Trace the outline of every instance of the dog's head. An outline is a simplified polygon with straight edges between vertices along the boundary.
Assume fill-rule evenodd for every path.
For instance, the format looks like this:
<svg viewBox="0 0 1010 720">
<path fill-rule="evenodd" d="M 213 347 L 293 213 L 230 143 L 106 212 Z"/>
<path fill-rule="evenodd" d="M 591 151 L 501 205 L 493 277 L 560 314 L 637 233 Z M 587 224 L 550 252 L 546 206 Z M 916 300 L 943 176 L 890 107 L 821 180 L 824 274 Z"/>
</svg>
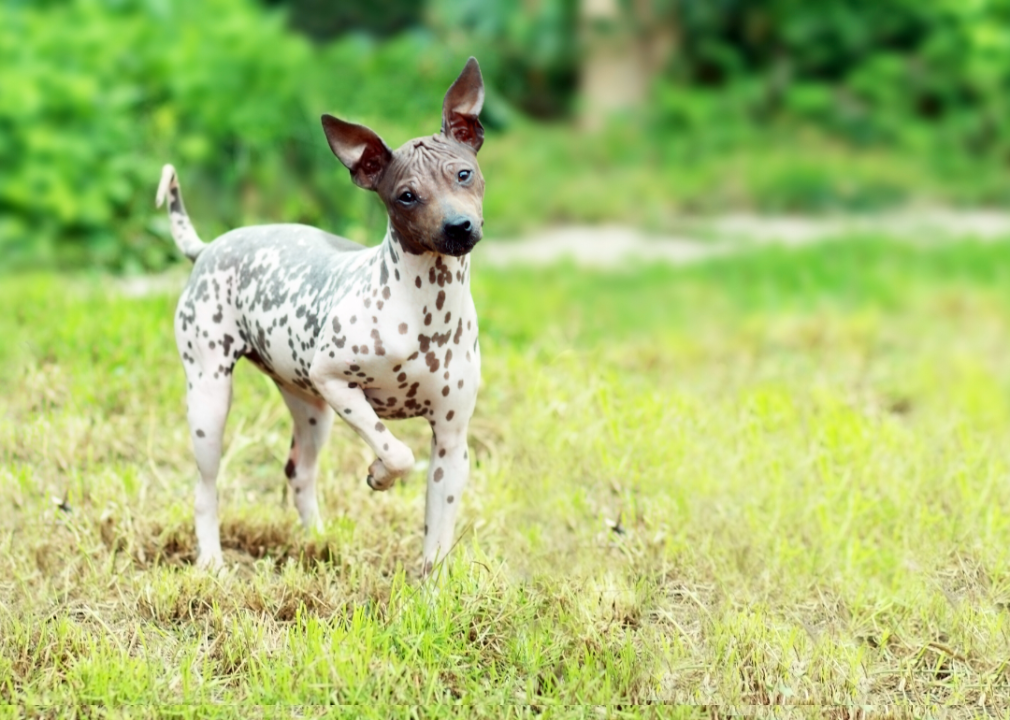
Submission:
<svg viewBox="0 0 1010 720">
<path fill-rule="evenodd" d="M 475 156 L 483 142 L 484 130 L 478 118 L 484 99 L 484 87 L 478 63 L 471 57 L 460 75 L 448 90 L 444 98 L 441 133 L 411 140 L 394 152 L 370 128 L 322 115 L 323 128 L 332 151 L 349 170 L 355 185 L 378 192 L 387 208 L 393 232 L 407 251 L 417 254 L 428 252 L 457 256 L 466 255 L 482 237 L 484 181 Z"/>
</svg>

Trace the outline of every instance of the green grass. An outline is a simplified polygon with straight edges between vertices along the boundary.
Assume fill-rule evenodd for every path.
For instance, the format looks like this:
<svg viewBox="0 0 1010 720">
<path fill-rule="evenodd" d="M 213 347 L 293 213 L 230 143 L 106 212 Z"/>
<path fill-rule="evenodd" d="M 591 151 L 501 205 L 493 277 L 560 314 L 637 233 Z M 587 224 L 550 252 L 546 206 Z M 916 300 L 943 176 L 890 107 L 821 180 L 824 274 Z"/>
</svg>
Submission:
<svg viewBox="0 0 1010 720">
<path fill-rule="evenodd" d="M 888 146 L 855 147 L 814 129 L 793 123 L 777 123 L 767 127 L 733 126 L 740 137 L 722 128 L 720 119 L 688 132 L 650 130 L 644 120 L 619 122 L 592 134 L 568 126 L 518 123 L 505 132 L 490 134 L 480 154 L 480 164 L 487 181 L 484 214 L 496 237 L 512 237 L 553 224 L 616 222 L 662 232 L 676 231 L 685 217 L 737 210 L 770 213 L 842 213 L 883 211 L 924 205 L 1005 207 L 1010 191 L 1005 170 L 999 163 L 969 157 L 939 146 L 912 150 Z M 376 213 L 361 239 L 381 237 L 385 224 L 383 213 Z M 396 132 L 397 142 L 409 138 L 411 129 Z"/>
<path fill-rule="evenodd" d="M 364 703 L 369 707 L 329 711 L 333 716 L 414 717 L 381 703 L 458 703 L 481 706 L 433 710 L 424 716 L 670 717 L 675 711 L 631 707 L 649 701 L 746 707 L 776 703 L 815 706 L 858 705 L 959 706 L 1005 714 L 1010 688 L 1006 651 L 1010 626 L 1010 245 L 960 243 L 927 248 L 856 239 L 798 251 L 770 250 L 683 269 L 648 267 L 604 275 L 569 268 L 475 272 L 474 294 L 482 320 L 484 382 L 470 437 L 475 464 L 460 523 L 461 539 L 437 593 L 417 581 L 424 487 L 419 472 L 388 493 L 371 493 L 363 482 L 370 456 L 347 428 L 337 427 L 323 460 L 320 495 L 327 529 L 315 538 L 300 534 L 281 471 L 291 432 L 283 404 L 267 379 L 240 366 L 220 488 L 228 572 L 218 578 L 195 570 L 191 504 L 194 473 L 184 416 L 183 379 L 171 338 L 172 296 L 126 299 L 104 278 L 45 276 L 4 280 L 0 287 L 0 364 L 5 370 L 0 412 L 0 700 L 28 704 L 226 703 L 302 705 L 298 715 L 321 715 L 320 703 Z M 267 712 L 224 706 L 149 709 L 146 714 L 245 717 Z M 411 420 L 394 427 L 421 459 L 427 456 L 427 427 Z M 708 716 L 687 706 L 675 716 Z M 493 703 L 527 704 L 506 712 Z"/>
</svg>

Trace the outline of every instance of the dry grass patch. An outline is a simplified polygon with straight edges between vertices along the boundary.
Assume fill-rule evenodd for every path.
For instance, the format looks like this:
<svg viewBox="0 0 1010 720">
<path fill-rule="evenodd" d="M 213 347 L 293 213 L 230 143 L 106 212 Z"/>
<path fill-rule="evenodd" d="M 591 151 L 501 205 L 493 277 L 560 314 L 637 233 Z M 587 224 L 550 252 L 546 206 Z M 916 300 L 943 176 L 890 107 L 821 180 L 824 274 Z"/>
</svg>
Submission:
<svg viewBox="0 0 1010 720">
<path fill-rule="evenodd" d="M 17 703 L 218 703 L 314 705 L 332 703 L 474 703 L 479 716 L 541 712 L 549 717 L 666 716 L 634 704 L 668 702 L 719 706 L 711 713 L 752 714 L 770 706 L 790 706 L 805 714 L 856 717 L 863 705 L 957 709 L 958 714 L 1001 713 L 1010 694 L 1006 649 L 1010 633 L 1010 459 L 1010 300 L 991 268 L 1005 261 L 1002 245 L 921 251 L 859 243 L 786 255 L 760 255 L 693 270 L 642 269 L 632 276 L 585 275 L 569 270 L 478 274 L 475 281 L 484 324 L 485 379 L 470 441 L 475 463 L 453 562 L 430 588 L 417 581 L 424 488 L 420 471 L 387 493 L 372 493 L 363 482 L 370 458 L 350 432 L 338 426 L 322 462 L 320 485 L 325 531 L 303 535 L 285 493 L 282 467 L 290 430 L 282 402 L 268 381 L 240 366 L 220 488 L 227 573 L 197 572 L 191 507 L 193 472 L 183 414 L 182 377 L 170 342 L 171 298 L 125 299 L 79 280 L 18 280 L 0 289 L 5 298 L 27 299 L 0 329 L 12 341 L 0 355 L 8 371 L 0 418 L 0 698 Z M 422 460 L 429 450 L 424 424 L 409 422 L 395 428 Z M 247 717 L 245 708 L 221 706 L 206 712 Z M 598 704 L 606 710 L 561 707 L 566 703 Z"/>
</svg>

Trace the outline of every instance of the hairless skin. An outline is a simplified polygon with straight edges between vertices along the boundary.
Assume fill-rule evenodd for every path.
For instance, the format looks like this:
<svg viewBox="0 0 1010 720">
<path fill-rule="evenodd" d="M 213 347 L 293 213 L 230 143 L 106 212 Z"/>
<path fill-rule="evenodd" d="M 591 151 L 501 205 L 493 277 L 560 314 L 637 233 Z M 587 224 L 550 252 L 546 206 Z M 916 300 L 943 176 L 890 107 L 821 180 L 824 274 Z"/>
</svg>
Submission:
<svg viewBox="0 0 1010 720">
<path fill-rule="evenodd" d="M 237 228 L 206 244 L 199 240 L 184 208 L 175 169 L 166 164 L 158 191 L 158 205 L 168 200 L 173 238 L 194 267 L 175 314 L 175 334 L 186 375 L 188 418 L 199 475 L 196 489 L 195 518 L 200 567 L 222 565 L 216 486 L 224 429 L 231 402 L 233 368 L 244 357 L 273 379 L 293 417 L 293 437 L 285 471 L 303 525 L 314 528 L 319 522 L 316 488 L 317 461 L 336 415 L 351 426 L 375 454 L 366 483 L 374 490 L 386 490 L 415 465 L 412 450 L 394 436 L 385 421 L 423 416 L 432 427 L 431 460 L 428 470 L 422 568 L 427 575 L 452 547 L 456 516 L 469 473 L 467 426 L 474 410 L 481 371 L 477 319 L 470 291 L 470 251 L 482 237 L 484 181 L 475 157 L 484 140 L 478 117 L 485 97 L 479 65 L 472 57 L 444 97 L 441 133 L 411 140 L 394 152 L 371 130 L 324 114 L 321 123 L 330 147 L 359 187 L 378 193 L 390 216 L 383 243 L 371 249 L 306 225 L 287 224 Z"/>
</svg>

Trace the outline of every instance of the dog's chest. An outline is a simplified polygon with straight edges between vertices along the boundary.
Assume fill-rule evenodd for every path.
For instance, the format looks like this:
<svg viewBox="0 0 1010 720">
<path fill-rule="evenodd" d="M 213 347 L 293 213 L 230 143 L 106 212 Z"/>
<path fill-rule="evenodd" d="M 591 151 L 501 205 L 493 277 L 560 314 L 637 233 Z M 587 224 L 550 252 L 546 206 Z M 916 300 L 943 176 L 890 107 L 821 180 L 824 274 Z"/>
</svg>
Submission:
<svg viewBox="0 0 1010 720">
<path fill-rule="evenodd" d="M 378 415 L 383 418 L 440 417 L 449 420 L 470 402 L 479 382 L 479 354 L 477 342 L 477 321 L 469 295 L 449 309 L 437 306 L 403 307 L 398 313 L 395 304 L 385 316 L 390 322 L 386 324 L 377 323 L 368 336 L 372 343 L 362 342 L 356 349 L 353 344 L 344 362 L 348 364 L 344 375 L 362 386 L 370 403 Z"/>
<path fill-rule="evenodd" d="M 362 388 L 377 415 L 387 419 L 425 416 L 430 420 L 444 419 L 450 421 L 471 407 L 480 377 L 477 319 L 465 274 L 461 271 L 449 281 L 447 273 L 437 274 L 432 282 L 429 274 L 400 273 L 400 283 L 390 277 L 387 281 L 364 284 L 360 292 L 349 296 L 335 307 L 327 324 L 319 358 L 329 371 Z"/>
</svg>

